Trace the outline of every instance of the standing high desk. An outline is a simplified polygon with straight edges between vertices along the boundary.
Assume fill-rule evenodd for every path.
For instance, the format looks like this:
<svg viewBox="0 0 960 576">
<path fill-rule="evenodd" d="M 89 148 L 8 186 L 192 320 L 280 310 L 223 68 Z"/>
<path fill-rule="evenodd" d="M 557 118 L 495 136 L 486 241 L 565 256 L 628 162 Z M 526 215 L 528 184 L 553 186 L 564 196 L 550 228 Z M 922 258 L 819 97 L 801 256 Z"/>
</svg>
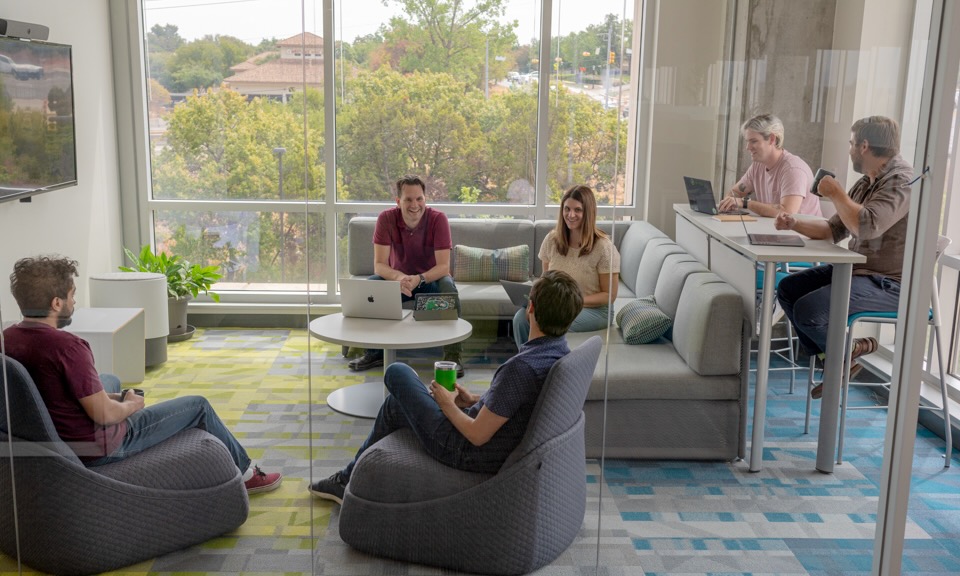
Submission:
<svg viewBox="0 0 960 576">
<path fill-rule="evenodd" d="M 747 232 L 791 234 L 795 232 L 775 230 L 773 218 L 757 217 L 756 221 L 748 222 L 735 221 L 721 222 L 710 216 L 693 211 L 687 204 L 675 204 L 677 242 L 715 273 L 733 286 L 743 297 L 747 324 L 750 332 L 757 332 L 758 348 L 756 385 L 749 469 L 754 472 L 762 469 L 764 430 L 770 355 L 775 271 L 778 262 L 803 261 L 833 264 L 830 304 L 830 316 L 827 343 L 827 350 L 843 350 L 853 264 L 865 262 L 865 257 L 827 241 L 805 239 L 805 247 L 758 246 L 750 245 L 746 236 Z M 826 360 L 816 463 L 816 469 L 827 474 L 833 471 L 836 449 L 843 354 L 826 354 Z M 764 274 L 758 329 L 756 302 L 756 263 L 763 263 Z M 750 359 L 748 349 L 744 358 Z"/>
</svg>

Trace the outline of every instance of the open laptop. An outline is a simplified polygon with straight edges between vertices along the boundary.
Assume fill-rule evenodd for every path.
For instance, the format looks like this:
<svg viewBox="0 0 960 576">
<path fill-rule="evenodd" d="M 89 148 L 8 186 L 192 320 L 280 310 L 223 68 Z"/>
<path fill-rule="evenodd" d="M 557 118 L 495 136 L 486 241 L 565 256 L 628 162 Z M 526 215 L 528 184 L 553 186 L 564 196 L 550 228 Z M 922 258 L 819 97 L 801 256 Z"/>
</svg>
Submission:
<svg viewBox="0 0 960 576">
<path fill-rule="evenodd" d="M 803 239 L 797 235 L 779 234 L 749 233 L 747 235 L 750 245 L 773 246 L 786 246 L 801 247 L 805 246 Z"/>
<path fill-rule="evenodd" d="M 753 245 L 768 246 L 781 246 L 802 247 L 806 245 L 800 236 L 792 234 L 748 233 L 746 224 L 742 223 L 745 232 L 746 232 L 749 244 Z"/>
<path fill-rule="evenodd" d="M 529 298 L 529 294 L 533 285 L 528 282 L 520 282 L 505 280 L 499 280 L 511 301 L 516 306 L 522 308 L 526 308 Z"/>
<path fill-rule="evenodd" d="M 346 318 L 366 318 L 392 320 L 401 320 L 412 312 L 402 308 L 400 282 L 394 281 L 344 278 L 340 280 L 342 314 Z"/>
<path fill-rule="evenodd" d="M 687 176 L 683 178 L 691 209 L 698 212 L 711 215 L 724 214 L 748 214 L 748 211 L 739 209 L 735 210 L 721 212 L 718 210 L 711 181 Z"/>
</svg>

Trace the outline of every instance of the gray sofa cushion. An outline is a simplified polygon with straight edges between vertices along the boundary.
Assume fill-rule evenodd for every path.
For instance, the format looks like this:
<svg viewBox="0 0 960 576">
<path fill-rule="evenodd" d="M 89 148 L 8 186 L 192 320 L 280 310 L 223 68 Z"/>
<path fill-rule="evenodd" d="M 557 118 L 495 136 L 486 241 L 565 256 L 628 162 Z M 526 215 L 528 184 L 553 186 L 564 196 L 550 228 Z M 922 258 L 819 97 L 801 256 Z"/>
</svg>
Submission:
<svg viewBox="0 0 960 576">
<path fill-rule="evenodd" d="M 682 290 L 688 276 L 692 273 L 700 273 L 709 271 L 700 263 L 687 253 L 669 254 L 665 259 L 656 283 L 654 294 L 657 304 L 670 318 L 675 318 Z"/>
<path fill-rule="evenodd" d="M 680 299 L 674 323 L 672 340 L 678 353 L 694 371 L 701 375 L 731 375 L 740 373 L 740 330 L 743 320 L 743 309 L 742 300 L 736 290 L 713 273 L 691 273 L 687 278 Z"/>
<path fill-rule="evenodd" d="M 686 253 L 684 249 L 668 238 L 653 238 L 647 242 L 642 255 L 635 282 L 635 288 L 634 292 L 637 297 L 641 297 L 654 294 L 656 286 L 665 258 L 671 254 Z"/>
<path fill-rule="evenodd" d="M 531 243 L 533 238 L 533 224 L 530 220 L 507 219 L 482 219 L 450 218 L 452 240 L 454 244 L 489 249 L 504 248 L 524 244 L 530 246 L 531 254 L 531 274 L 538 247 L 534 247 Z M 374 255 L 372 240 L 377 218 L 373 217 L 353 217 L 348 226 L 348 273 L 353 276 L 368 276 L 374 274 Z"/>
<path fill-rule="evenodd" d="M 611 330 L 610 341 L 602 355 L 609 351 L 609 359 L 598 363 L 586 401 L 641 399 L 716 400 L 734 400 L 740 397 L 740 378 L 738 374 L 726 376 L 702 376 L 687 365 L 677 352 L 673 344 L 665 340 L 640 346 L 626 345 L 617 330 Z M 592 336 L 598 335 L 604 337 L 604 331 L 582 333 L 569 333 L 565 336 L 572 348 Z M 618 410 L 616 404 L 609 404 L 608 409 Z"/>
<path fill-rule="evenodd" d="M 629 223 L 625 232 L 622 226 L 618 226 L 616 230 L 619 237 L 614 240 L 619 248 L 621 259 L 621 268 L 620 276 L 621 280 L 632 293 L 636 295 L 636 280 L 642 255 L 649 241 L 655 238 L 668 238 L 665 234 L 651 224 L 645 221 L 636 221 Z"/>
</svg>

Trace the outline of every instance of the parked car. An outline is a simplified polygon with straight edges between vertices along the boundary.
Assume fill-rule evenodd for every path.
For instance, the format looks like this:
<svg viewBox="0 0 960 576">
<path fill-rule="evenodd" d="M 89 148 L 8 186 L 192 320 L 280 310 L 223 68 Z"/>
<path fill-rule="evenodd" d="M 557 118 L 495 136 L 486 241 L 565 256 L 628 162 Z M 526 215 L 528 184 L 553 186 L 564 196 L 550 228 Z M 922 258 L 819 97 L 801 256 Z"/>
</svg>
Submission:
<svg viewBox="0 0 960 576">
<path fill-rule="evenodd" d="M 38 79 L 43 77 L 43 69 L 39 66 L 28 64 L 17 64 L 8 56 L 0 54 L 0 73 L 13 74 L 16 79 L 23 80 L 31 78 L 36 78 Z"/>
</svg>

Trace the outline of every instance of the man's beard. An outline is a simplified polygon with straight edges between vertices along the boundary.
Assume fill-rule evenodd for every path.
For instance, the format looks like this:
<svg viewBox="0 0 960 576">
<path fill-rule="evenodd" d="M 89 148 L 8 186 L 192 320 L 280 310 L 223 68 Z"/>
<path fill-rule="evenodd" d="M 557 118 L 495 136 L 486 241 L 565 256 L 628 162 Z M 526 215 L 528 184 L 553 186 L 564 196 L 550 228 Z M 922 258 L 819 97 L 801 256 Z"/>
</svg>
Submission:
<svg viewBox="0 0 960 576">
<path fill-rule="evenodd" d="M 57 327 L 61 329 L 69 326 L 72 322 L 72 313 L 66 316 L 58 315 L 57 320 Z"/>
<path fill-rule="evenodd" d="M 851 155 L 851 159 L 853 168 L 855 172 L 862 174 L 863 156 L 856 151 L 855 155 Z"/>
</svg>

